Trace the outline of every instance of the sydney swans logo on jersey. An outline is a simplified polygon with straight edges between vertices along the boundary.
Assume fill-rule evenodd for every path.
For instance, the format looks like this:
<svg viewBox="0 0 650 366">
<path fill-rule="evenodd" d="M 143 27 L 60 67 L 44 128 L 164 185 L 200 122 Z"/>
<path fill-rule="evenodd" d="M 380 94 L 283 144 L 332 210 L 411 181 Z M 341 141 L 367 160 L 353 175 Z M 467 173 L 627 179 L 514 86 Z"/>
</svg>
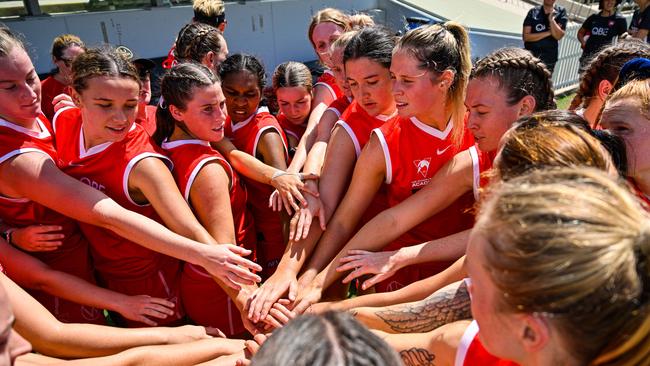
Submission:
<svg viewBox="0 0 650 366">
<path fill-rule="evenodd" d="M 429 169 L 431 158 L 429 157 L 421 160 L 414 160 L 413 162 L 417 169 L 417 173 L 422 175 L 422 177 L 427 178 L 427 174 Z"/>
<path fill-rule="evenodd" d="M 431 157 L 428 157 L 420 160 L 413 160 L 413 163 L 416 169 L 416 177 L 421 176 L 425 179 L 418 179 L 411 181 L 411 189 L 418 189 L 428 184 L 431 179 L 428 177 L 429 169 L 431 162 Z"/>
</svg>

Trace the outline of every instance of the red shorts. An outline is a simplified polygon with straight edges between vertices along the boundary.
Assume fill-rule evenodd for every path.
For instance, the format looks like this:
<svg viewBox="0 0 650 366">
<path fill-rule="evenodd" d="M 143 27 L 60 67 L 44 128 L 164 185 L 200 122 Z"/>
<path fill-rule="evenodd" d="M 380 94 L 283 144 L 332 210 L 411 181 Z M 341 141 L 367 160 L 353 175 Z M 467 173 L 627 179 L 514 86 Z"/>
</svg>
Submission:
<svg viewBox="0 0 650 366">
<path fill-rule="evenodd" d="M 186 263 L 182 273 L 180 285 L 180 294 L 184 309 L 190 319 L 199 325 L 219 328 L 223 332 L 229 337 L 240 335 L 246 331 L 243 325 L 239 311 L 235 305 L 226 293 L 203 268 Z"/>
<path fill-rule="evenodd" d="M 180 300 L 180 283 L 181 269 L 180 262 L 176 259 L 169 257 L 163 257 L 159 264 L 158 269 L 151 272 L 144 277 L 136 278 L 107 278 L 107 276 L 102 276 L 102 281 L 106 288 L 128 295 L 147 295 L 165 299 L 175 304 L 174 310 L 174 314 L 164 319 L 153 319 L 160 326 L 166 326 L 181 325 L 181 321 L 184 316 L 184 312 Z M 126 319 L 124 319 L 125 326 L 130 327 L 146 327 L 146 324 Z"/>
</svg>

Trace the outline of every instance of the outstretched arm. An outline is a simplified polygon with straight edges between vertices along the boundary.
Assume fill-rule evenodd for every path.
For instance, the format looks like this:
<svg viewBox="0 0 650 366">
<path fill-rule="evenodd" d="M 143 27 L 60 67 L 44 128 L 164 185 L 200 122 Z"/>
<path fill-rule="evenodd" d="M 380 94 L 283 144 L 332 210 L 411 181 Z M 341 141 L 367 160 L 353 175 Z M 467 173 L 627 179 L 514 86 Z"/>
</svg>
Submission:
<svg viewBox="0 0 650 366">
<path fill-rule="evenodd" d="M 185 326 L 178 328 L 150 328 L 128 329 L 88 324 L 66 324 L 60 322 L 39 303 L 7 277 L 0 273 L 0 283 L 6 291 L 16 319 L 14 329 L 31 343 L 35 351 L 49 356 L 70 358 L 81 357 L 92 357 L 113 354 L 133 347 L 145 345 L 185 343 L 191 341 L 210 338 L 205 332 L 205 327 Z"/>
</svg>

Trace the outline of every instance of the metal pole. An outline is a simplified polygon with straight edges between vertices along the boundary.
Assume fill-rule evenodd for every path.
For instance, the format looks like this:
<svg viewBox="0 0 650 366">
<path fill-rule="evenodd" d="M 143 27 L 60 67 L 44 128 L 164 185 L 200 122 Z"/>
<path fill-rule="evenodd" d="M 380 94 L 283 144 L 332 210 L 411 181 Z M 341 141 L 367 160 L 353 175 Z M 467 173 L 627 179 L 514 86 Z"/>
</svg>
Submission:
<svg viewBox="0 0 650 366">
<path fill-rule="evenodd" d="M 39 5 L 38 0 L 23 0 L 23 2 L 27 11 L 28 16 L 38 16 L 43 14 Z"/>
</svg>

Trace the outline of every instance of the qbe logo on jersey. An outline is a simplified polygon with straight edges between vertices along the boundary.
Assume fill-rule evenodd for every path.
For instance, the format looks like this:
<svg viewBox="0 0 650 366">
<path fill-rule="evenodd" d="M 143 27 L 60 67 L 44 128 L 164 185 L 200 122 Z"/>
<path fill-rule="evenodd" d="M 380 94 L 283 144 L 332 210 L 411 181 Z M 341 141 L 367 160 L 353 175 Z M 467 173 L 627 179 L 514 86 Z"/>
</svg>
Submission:
<svg viewBox="0 0 650 366">
<path fill-rule="evenodd" d="M 429 169 L 431 161 L 431 156 L 423 159 L 417 160 L 413 160 L 413 164 L 414 164 L 416 169 L 417 169 L 416 173 L 416 177 L 420 176 L 425 179 L 416 179 L 411 182 L 412 189 L 420 188 L 425 185 L 429 183 L 430 179 L 428 176 Z"/>
</svg>

